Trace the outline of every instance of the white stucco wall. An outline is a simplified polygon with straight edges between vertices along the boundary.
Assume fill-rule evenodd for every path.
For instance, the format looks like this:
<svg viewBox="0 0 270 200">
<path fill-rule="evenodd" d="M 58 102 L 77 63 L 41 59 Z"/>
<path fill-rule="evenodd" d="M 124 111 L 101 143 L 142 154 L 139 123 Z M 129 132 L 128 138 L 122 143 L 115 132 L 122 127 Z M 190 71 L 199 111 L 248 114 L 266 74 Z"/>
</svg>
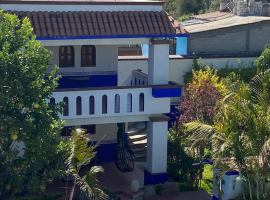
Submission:
<svg viewBox="0 0 270 200">
<path fill-rule="evenodd" d="M 102 144 L 107 143 L 116 142 L 117 136 L 117 124 L 100 124 L 96 125 L 96 134 L 94 134 L 90 135 L 90 139 L 93 141 L 96 141 L 101 143 Z"/>
<path fill-rule="evenodd" d="M 96 67 L 81 67 L 81 45 L 76 45 L 72 47 L 74 47 L 75 67 L 63 68 L 60 67 L 59 72 L 62 73 L 83 72 L 108 71 L 117 71 L 118 59 L 118 46 L 116 45 L 99 45 L 95 46 L 96 48 Z M 59 65 L 59 46 L 47 46 L 46 48 L 52 51 L 53 57 L 52 55 L 51 66 Z"/>
<path fill-rule="evenodd" d="M 134 59 L 121 57 L 119 60 L 118 67 L 118 84 L 121 85 L 129 84 L 131 72 L 134 70 L 139 69 L 143 70 L 144 73 L 148 73 L 148 61 L 145 57 L 140 59 L 139 57 L 135 58 Z M 189 58 L 183 58 L 172 56 L 170 57 L 169 66 L 169 81 L 171 81 L 175 82 L 179 84 L 184 84 L 184 80 L 183 75 L 184 77 L 185 73 L 191 71 L 193 59 Z M 231 67 L 238 67 L 239 65 L 244 66 L 248 66 L 257 58 L 253 57 L 244 57 L 242 58 L 205 58 L 201 59 L 204 63 L 213 66 L 217 69 L 222 68 L 226 66 Z"/>
</svg>

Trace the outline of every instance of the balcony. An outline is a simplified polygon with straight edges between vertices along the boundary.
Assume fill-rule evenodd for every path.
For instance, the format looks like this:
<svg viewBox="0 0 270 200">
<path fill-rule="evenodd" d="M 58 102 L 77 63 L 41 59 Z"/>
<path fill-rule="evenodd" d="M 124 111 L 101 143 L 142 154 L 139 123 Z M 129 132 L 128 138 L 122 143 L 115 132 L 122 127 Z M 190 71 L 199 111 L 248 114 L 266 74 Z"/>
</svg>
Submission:
<svg viewBox="0 0 270 200">
<path fill-rule="evenodd" d="M 60 118 L 64 120 L 77 119 L 93 119 L 110 117 L 147 116 L 164 113 L 170 113 L 170 98 L 157 98 L 153 96 L 153 86 L 123 86 L 121 87 L 106 87 L 92 88 L 94 87 L 86 88 L 67 88 L 57 89 L 53 94 L 53 98 L 50 100 L 56 103 L 64 102 L 63 113 L 60 114 Z M 171 85 L 163 85 L 159 87 L 166 88 L 171 88 Z"/>
</svg>

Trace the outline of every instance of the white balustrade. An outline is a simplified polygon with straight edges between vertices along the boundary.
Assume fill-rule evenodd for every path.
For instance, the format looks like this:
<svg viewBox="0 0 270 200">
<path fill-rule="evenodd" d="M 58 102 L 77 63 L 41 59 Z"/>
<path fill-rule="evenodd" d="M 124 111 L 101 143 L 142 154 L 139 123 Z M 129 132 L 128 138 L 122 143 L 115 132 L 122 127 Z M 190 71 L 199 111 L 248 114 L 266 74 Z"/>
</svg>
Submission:
<svg viewBox="0 0 270 200">
<path fill-rule="evenodd" d="M 132 72 L 132 76 L 131 85 L 140 86 L 148 85 L 148 76 L 147 74 L 142 72 L 141 70 L 137 69 L 138 70 L 133 70 Z"/>
<path fill-rule="evenodd" d="M 56 103 L 61 103 L 65 98 L 66 106 L 64 106 L 64 112 L 60 116 L 60 118 L 65 119 L 76 119 L 83 118 L 104 117 L 119 116 L 142 115 L 147 115 L 165 113 L 169 112 L 170 98 L 152 98 L 152 87 L 143 87 L 135 88 L 129 87 L 131 88 L 121 88 L 101 89 L 97 90 L 93 89 L 85 90 L 86 89 L 76 90 L 59 90 L 53 93 L 53 100 Z"/>
</svg>

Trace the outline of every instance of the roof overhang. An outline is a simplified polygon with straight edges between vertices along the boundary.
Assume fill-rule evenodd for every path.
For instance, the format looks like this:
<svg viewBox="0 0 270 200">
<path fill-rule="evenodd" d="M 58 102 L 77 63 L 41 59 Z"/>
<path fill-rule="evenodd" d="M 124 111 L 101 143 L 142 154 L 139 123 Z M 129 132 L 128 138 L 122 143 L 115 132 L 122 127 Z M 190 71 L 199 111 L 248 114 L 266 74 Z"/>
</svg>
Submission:
<svg viewBox="0 0 270 200">
<path fill-rule="evenodd" d="M 109 5 L 107 4 L 116 5 L 163 5 L 165 1 L 161 0 L 1 0 L 1 4 L 31 4 L 54 5 Z"/>
<path fill-rule="evenodd" d="M 115 11 L 111 12 L 107 11 L 90 11 L 68 12 L 29 12 L 31 11 L 24 12 L 12 11 L 11 13 L 18 15 L 20 19 L 28 17 L 32 24 L 37 40 L 80 40 L 93 39 L 136 38 L 164 38 L 187 37 L 188 33 L 170 16 L 165 11 Z"/>
</svg>

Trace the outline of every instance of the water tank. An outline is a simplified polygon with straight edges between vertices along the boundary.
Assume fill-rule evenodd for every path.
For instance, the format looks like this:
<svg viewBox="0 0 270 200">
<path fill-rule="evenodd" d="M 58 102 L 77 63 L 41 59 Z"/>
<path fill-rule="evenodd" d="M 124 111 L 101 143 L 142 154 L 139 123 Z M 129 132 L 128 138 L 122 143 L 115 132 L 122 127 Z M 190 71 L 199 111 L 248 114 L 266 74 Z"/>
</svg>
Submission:
<svg viewBox="0 0 270 200">
<path fill-rule="evenodd" d="M 228 200 L 237 198 L 241 193 L 242 187 L 242 180 L 239 172 L 234 170 L 229 170 L 231 171 L 228 171 L 223 175 L 221 185 L 222 193 L 222 200 Z"/>
</svg>

